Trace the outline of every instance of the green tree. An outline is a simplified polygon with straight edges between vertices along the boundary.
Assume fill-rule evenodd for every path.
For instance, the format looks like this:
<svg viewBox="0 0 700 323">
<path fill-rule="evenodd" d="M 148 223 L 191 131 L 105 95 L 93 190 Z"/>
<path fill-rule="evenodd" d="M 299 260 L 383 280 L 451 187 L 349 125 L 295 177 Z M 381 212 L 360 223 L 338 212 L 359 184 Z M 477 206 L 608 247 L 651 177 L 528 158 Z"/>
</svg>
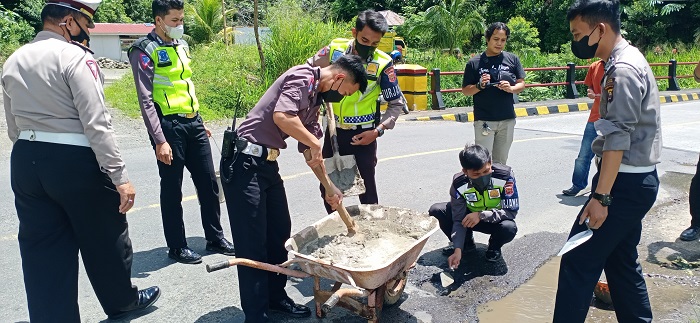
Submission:
<svg viewBox="0 0 700 323">
<path fill-rule="evenodd" d="M 0 62 L 4 62 L 5 58 L 21 45 L 31 40 L 34 35 L 34 30 L 27 21 L 22 18 L 19 14 L 7 9 L 0 3 Z"/>
<path fill-rule="evenodd" d="M 201 43 L 207 43 L 215 41 L 222 41 L 224 32 L 223 28 L 224 23 L 221 4 L 221 0 L 195 0 L 185 4 L 185 14 L 187 33 L 194 44 Z M 235 9 L 229 9 L 225 11 L 226 17 L 232 17 L 235 13 Z M 233 27 L 228 27 L 226 31 L 227 37 L 233 37 Z"/>
<path fill-rule="evenodd" d="M 126 15 L 135 23 L 140 23 L 153 22 L 151 5 L 153 0 L 123 0 L 124 7 Z"/>
<path fill-rule="evenodd" d="M 540 53 L 539 42 L 540 44 L 539 35 L 539 31 L 532 24 L 524 18 L 519 16 L 517 16 L 510 19 L 507 24 L 510 30 L 510 36 L 507 42 L 507 50 L 514 52 L 521 56 L 536 55 Z"/>
<path fill-rule="evenodd" d="M 484 19 L 479 11 L 476 3 L 469 0 L 445 0 L 441 0 L 440 3 L 429 8 L 423 13 L 418 13 L 419 17 L 414 20 L 414 25 L 408 27 L 408 35 L 413 36 L 420 35 L 432 49 L 449 49 L 451 54 L 456 49 L 460 48 L 472 38 L 484 31 Z"/>
<path fill-rule="evenodd" d="M 123 1 L 121 0 L 103 0 L 95 14 L 94 19 L 95 22 L 104 23 L 131 23 L 132 21 L 126 13 Z"/>
</svg>

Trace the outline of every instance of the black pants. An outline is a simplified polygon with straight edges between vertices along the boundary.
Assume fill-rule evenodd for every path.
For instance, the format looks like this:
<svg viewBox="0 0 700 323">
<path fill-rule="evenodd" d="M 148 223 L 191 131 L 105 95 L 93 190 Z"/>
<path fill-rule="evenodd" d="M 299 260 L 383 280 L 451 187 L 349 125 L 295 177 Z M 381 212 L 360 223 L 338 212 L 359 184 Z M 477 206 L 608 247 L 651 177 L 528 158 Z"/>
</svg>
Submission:
<svg viewBox="0 0 700 323">
<path fill-rule="evenodd" d="M 280 176 L 278 163 L 267 161 L 263 158 L 240 154 L 236 157 L 234 162 L 230 159 L 223 159 L 221 163 L 222 178 L 230 178 L 230 183 L 222 181 L 237 257 L 275 264 L 280 264 L 287 260 L 287 252 L 283 245 L 291 234 L 291 220 L 283 181 Z M 248 323 L 266 322 L 269 302 L 276 302 L 288 297 L 284 289 L 287 276 L 243 266 L 238 266 L 239 288 L 242 308 Z"/>
<path fill-rule="evenodd" d="M 658 192 L 659 182 L 656 171 L 638 174 L 630 173 L 618 173 L 611 191 L 613 202 L 608 208 L 608 215 L 602 226 L 594 231 L 590 240 L 563 255 L 561 261 L 553 322 L 572 323 L 585 322 L 593 290 L 604 269 L 618 321 L 623 323 L 632 322 L 652 322 L 652 314 L 646 286 L 638 259 L 637 246 L 640 240 L 642 227 L 642 220 L 654 203 Z M 576 218 L 569 237 L 586 230 L 586 226 L 577 224 L 580 217 Z M 595 190 L 599 177 L 599 173 L 593 177 L 592 189 Z M 586 206 L 590 201 L 590 197 L 579 213 L 579 217 Z"/>
<path fill-rule="evenodd" d="M 128 224 L 125 215 L 118 212 L 120 197 L 107 175 L 101 172 L 94 153 L 90 148 L 85 147 L 18 140 L 13 147 L 11 158 L 11 185 L 15 195 L 15 203 L 20 224 L 18 237 L 30 318 L 31 322 L 80 322 L 78 303 L 78 251 L 81 255 L 89 280 L 106 315 L 115 314 L 137 300 L 137 289 L 131 282 L 132 248 L 128 233 Z"/>
<path fill-rule="evenodd" d="M 696 172 L 692 179 L 689 194 L 689 198 L 691 218 L 691 226 L 700 227 L 700 159 L 696 167 Z"/>
<path fill-rule="evenodd" d="M 182 248 L 187 246 L 183 219 L 182 194 L 183 171 L 185 166 L 192 175 L 192 179 L 197 191 L 197 195 L 200 206 L 201 218 L 206 240 L 211 241 L 218 241 L 224 237 L 220 221 L 219 190 L 212 158 L 211 147 L 200 115 L 191 119 L 170 115 L 161 118 L 161 126 L 165 137 L 172 150 L 173 158 L 171 165 L 167 165 L 159 161 L 157 162 L 160 176 L 160 195 L 161 213 L 167 246 L 171 248 Z M 154 149 L 155 145 L 151 138 Z"/>
<path fill-rule="evenodd" d="M 467 232 L 465 241 L 465 245 L 473 236 L 473 231 L 481 232 L 490 235 L 488 248 L 492 250 L 500 250 L 503 245 L 513 240 L 517 232 L 517 227 L 515 221 L 511 220 L 504 220 L 497 223 L 490 223 L 481 221 L 473 228 L 466 228 Z M 451 240 L 451 235 L 453 226 L 453 222 L 451 206 L 449 202 L 433 204 L 429 210 L 429 215 L 438 219 L 440 227 L 444 234 Z M 460 248 L 464 246 L 454 246 Z"/>
<path fill-rule="evenodd" d="M 378 204 L 378 197 L 375 176 L 375 170 L 377 163 L 377 142 L 376 140 L 368 145 L 351 145 L 352 137 L 370 129 L 345 130 L 337 128 L 338 151 L 340 155 L 354 155 L 356 160 L 357 166 L 364 183 L 366 190 L 364 194 L 359 195 L 360 204 Z M 325 131 L 324 144 L 322 152 L 324 158 L 329 158 L 333 156 L 332 145 L 328 131 Z M 330 206 L 326 203 L 324 198 L 324 206 L 329 214 L 333 212 Z M 322 198 L 325 196 L 325 189 L 321 184 L 320 189 Z"/>
</svg>

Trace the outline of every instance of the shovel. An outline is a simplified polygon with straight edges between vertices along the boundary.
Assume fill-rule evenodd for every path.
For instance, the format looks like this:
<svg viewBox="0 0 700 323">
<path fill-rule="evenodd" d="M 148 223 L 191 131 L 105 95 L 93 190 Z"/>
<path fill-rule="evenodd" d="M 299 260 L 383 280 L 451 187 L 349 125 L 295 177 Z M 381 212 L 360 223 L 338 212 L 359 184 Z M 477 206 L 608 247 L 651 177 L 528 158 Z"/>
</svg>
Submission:
<svg viewBox="0 0 700 323">
<path fill-rule="evenodd" d="M 354 235 L 357 231 L 357 227 L 354 221 L 350 216 L 348 212 L 345 208 L 341 202 L 336 210 L 339 214 L 342 220 L 346 226 L 350 235 Z M 332 193 L 333 191 L 333 187 L 327 173 L 323 171 L 322 167 L 320 165 L 313 168 L 312 169 L 314 173 L 324 187 L 327 194 Z M 303 154 L 306 160 L 308 161 L 312 158 L 310 150 L 306 149 Z"/>
<path fill-rule="evenodd" d="M 329 103 L 326 107 L 328 124 L 328 129 L 330 137 L 333 154 L 332 158 L 327 158 L 324 162 L 329 178 L 343 194 L 345 196 L 355 196 L 365 193 L 365 189 L 364 182 L 360 175 L 354 155 L 341 156 L 338 152 L 338 146 L 335 121 L 332 107 Z"/>
<path fill-rule="evenodd" d="M 573 236 L 568 240 L 557 255 L 557 256 L 561 256 L 589 240 L 593 236 L 593 232 L 588 225 L 590 219 L 586 218 L 585 223 L 588 229 Z"/>
</svg>

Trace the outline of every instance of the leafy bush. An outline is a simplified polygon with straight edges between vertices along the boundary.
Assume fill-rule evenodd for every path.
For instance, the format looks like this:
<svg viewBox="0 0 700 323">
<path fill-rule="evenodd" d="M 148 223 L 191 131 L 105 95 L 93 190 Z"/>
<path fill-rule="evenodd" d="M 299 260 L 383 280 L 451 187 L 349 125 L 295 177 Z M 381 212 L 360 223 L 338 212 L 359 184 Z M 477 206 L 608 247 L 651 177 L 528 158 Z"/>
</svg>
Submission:
<svg viewBox="0 0 700 323">
<path fill-rule="evenodd" d="M 532 25 L 533 24 L 522 17 L 518 16 L 508 20 L 507 25 L 511 32 L 508 38 L 507 43 L 508 50 L 519 54 L 520 55 L 535 55 L 540 53 L 539 42 L 539 31 Z"/>
<path fill-rule="evenodd" d="M 34 36 L 34 29 L 30 26 L 28 22 L 23 19 L 17 14 L 11 11 L 7 10 L 0 4 L 0 62 L 2 62 L 21 45 L 31 40 Z"/>
</svg>

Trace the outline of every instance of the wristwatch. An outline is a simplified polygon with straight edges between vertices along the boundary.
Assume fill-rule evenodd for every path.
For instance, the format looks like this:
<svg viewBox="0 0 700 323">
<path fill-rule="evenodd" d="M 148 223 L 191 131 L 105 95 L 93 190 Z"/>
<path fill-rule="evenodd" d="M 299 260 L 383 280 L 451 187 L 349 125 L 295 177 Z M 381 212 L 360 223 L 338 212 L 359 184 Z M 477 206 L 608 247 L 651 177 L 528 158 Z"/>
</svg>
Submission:
<svg viewBox="0 0 700 323">
<path fill-rule="evenodd" d="M 374 128 L 376 129 L 378 133 L 378 137 L 379 137 L 383 136 L 384 132 L 384 129 L 382 128 L 376 127 L 378 128 Z"/>
<path fill-rule="evenodd" d="M 601 205 L 606 207 L 611 205 L 612 201 L 612 196 L 608 194 L 601 194 L 594 192 L 591 196 L 595 199 L 599 201 Z"/>
</svg>

